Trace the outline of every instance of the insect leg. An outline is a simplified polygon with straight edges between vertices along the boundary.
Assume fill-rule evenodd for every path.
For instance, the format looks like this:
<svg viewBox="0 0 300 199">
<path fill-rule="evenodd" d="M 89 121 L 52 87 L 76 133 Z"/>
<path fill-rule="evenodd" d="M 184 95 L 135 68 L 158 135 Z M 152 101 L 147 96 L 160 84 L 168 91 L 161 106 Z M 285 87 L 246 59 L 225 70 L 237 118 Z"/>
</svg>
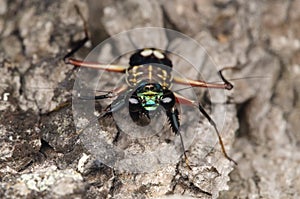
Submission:
<svg viewBox="0 0 300 199">
<path fill-rule="evenodd" d="M 79 130 L 77 133 L 78 135 L 80 134 L 87 128 L 92 124 L 102 118 L 106 117 L 111 116 L 113 112 L 116 112 L 120 110 L 125 107 L 126 102 L 125 101 L 126 96 L 128 92 L 124 92 L 127 88 L 127 86 L 124 86 L 124 85 L 111 91 L 111 93 L 114 93 L 116 97 L 118 95 L 117 99 L 116 99 L 109 105 L 107 107 L 104 112 L 88 123 L 84 128 Z M 97 98 L 105 99 L 106 98 L 105 95 L 101 95 L 103 96 L 95 96 L 95 100 Z M 109 98 L 111 97 L 106 97 Z"/>
<path fill-rule="evenodd" d="M 170 125 L 172 129 L 172 130 L 175 134 L 180 136 L 181 145 L 183 149 L 184 159 L 185 157 L 185 162 L 188 168 L 191 170 L 191 168 L 189 164 L 188 158 L 187 157 L 185 148 L 182 136 L 180 129 L 179 114 L 178 110 L 177 110 L 176 106 L 175 106 L 170 109 L 171 110 L 166 110 L 166 112 Z"/>
<path fill-rule="evenodd" d="M 222 139 L 215 122 L 214 121 L 205 110 L 201 105 L 200 103 L 198 106 L 198 108 L 203 115 L 207 118 L 210 124 L 214 127 L 215 131 L 217 134 L 219 142 L 220 145 L 224 156 L 230 161 L 231 161 L 235 164 L 237 165 L 237 162 L 232 159 L 227 153 L 224 146 Z"/>
<path fill-rule="evenodd" d="M 233 86 L 228 80 L 226 80 L 222 73 L 225 70 L 231 69 L 231 67 L 227 67 L 222 69 L 221 69 L 218 73 L 224 83 L 222 84 L 215 83 L 211 83 L 199 80 L 184 79 L 180 77 L 175 76 L 173 79 L 173 82 L 176 83 L 184 85 L 189 85 L 193 87 L 199 87 L 212 88 L 223 89 L 230 90 L 234 87 Z"/>
<path fill-rule="evenodd" d="M 94 96 L 95 97 L 87 96 L 83 96 L 77 97 L 81 100 L 97 100 L 106 99 L 114 97 L 114 94 L 111 92 L 107 92 L 106 94 Z"/>
<path fill-rule="evenodd" d="M 219 75 L 224 83 L 225 87 L 225 89 L 230 90 L 234 87 L 233 86 L 223 75 L 222 72 L 225 70 L 238 70 L 237 68 L 233 67 L 226 67 L 222 68 L 220 71 L 219 69 L 219 73 L 218 71 Z"/>
<path fill-rule="evenodd" d="M 68 107 L 72 105 L 71 101 L 66 101 L 64 102 L 63 102 L 55 107 L 54 109 L 49 111 L 49 112 L 46 113 L 46 115 L 49 115 L 62 109 Z"/>
<path fill-rule="evenodd" d="M 81 18 L 83 22 L 84 27 L 84 31 L 85 37 L 81 40 L 78 43 L 70 52 L 65 55 L 63 59 L 66 64 L 71 64 L 75 66 L 76 67 L 85 67 L 97 69 L 101 70 L 105 70 L 111 72 L 116 72 L 125 73 L 125 72 L 127 68 L 128 67 L 116 65 L 110 65 L 102 64 L 94 62 L 84 62 L 84 61 L 72 58 L 70 58 L 73 54 L 77 52 L 79 49 L 83 47 L 85 43 L 89 40 L 89 36 L 88 32 L 87 23 L 83 15 L 80 11 L 79 7 L 76 5 L 75 4 L 75 9 L 78 14 Z"/>
<path fill-rule="evenodd" d="M 215 131 L 216 132 L 218 137 L 219 143 L 220 144 L 223 155 L 229 160 L 233 162 L 237 165 L 236 161 L 235 161 L 231 158 L 228 156 L 223 143 L 222 139 L 215 122 L 214 121 L 200 104 L 197 105 L 194 101 L 188 99 L 182 96 L 177 93 L 175 93 L 176 101 L 182 104 L 189 105 L 189 106 L 193 106 L 197 107 L 200 111 L 208 120 L 210 124 L 214 127 Z"/>
<path fill-rule="evenodd" d="M 101 95 L 97 95 L 93 97 L 89 96 L 80 96 L 77 98 L 84 100 L 98 100 L 112 98 L 116 97 L 127 89 L 128 87 L 127 85 L 123 85 L 119 87 L 110 91 L 100 91 L 102 92 L 106 92 L 106 94 Z"/>
<path fill-rule="evenodd" d="M 174 93 L 168 89 L 164 89 L 164 93 L 163 97 L 160 102 L 160 105 L 165 109 L 168 120 L 172 130 L 176 135 L 179 134 L 185 160 L 185 162 L 188 168 L 191 169 L 188 162 L 189 162 L 187 157 L 182 136 L 180 129 L 179 112 L 176 106 L 176 103 L 177 101 L 175 93 Z"/>
<path fill-rule="evenodd" d="M 120 98 L 120 96 L 104 110 L 106 111 L 100 115 L 99 119 L 102 118 L 109 116 L 111 116 L 113 113 L 118 111 L 125 107 L 125 100 L 122 95 Z"/>
<path fill-rule="evenodd" d="M 125 107 L 125 100 L 123 96 L 121 97 L 119 96 L 114 102 L 107 106 L 107 107 L 104 112 L 91 121 L 83 128 L 76 132 L 77 135 L 81 134 L 81 133 L 91 125 L 99 120 L 99 119 L 107 117 L 113 115 L 111 114 L 120 110 Z"/>
<path fill-rule="evenodd" d="M 70 52 L 65 55 L 63 59 L 65 63 L 68 63 L 68 58 L 72 56 L 75 53 L 81 48 L 83 47 L 85 43 L 89 40 L 89 36 L 88 32 L 87 23 L 83 15 L 80 11 L 79 7 L 76 5 L 74 6 L 76 11 L 80 17 L 83 22 L 84 28 L 85 37 L 76 44 L 78 45 L 74 47 Z"/>
<path fill-rule="evenodd" d="M 66 61 L 67 64 L 71 64 L 77 67 L 83 67 L 95 69 L 100 70 L 104 70 L 110 72 L 112 72 L 125 73 L 127 68 L 128 68 L 127 66 L 106 64 L 102 64 L 97 62 L 89 62 L 76 59 L 72 58 L 67 58 Z"/>
</svg>

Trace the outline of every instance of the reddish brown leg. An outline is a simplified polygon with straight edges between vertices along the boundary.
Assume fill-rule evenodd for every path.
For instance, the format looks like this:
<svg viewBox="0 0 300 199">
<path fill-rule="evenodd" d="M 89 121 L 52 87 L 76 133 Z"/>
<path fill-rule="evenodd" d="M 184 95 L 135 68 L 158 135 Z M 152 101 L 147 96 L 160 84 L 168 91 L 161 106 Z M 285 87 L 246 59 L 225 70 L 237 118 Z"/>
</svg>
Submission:
<svg viewBox="0 0 300 199">
<path fill-rule="evenodd" d="M 176 83 L 184 85 L 189 85 L 193 87 L 197 87 L 212 88 L 223 89 L 230 90 L 234 87 L 233 86 L 229 81 L 225 79 L 222 73 L 225 70 L 232 69 L 229 67 L 228 67 L 221 69 L 219 72 L 219 74 L 221 78 L 224 83 L 223 84 L 211 83 L 199 80 L 195 80 L 185 79 L 175 76 L 173 79 L 173 82 Z"/>
<path fill-rule="evenodd" d="M 176 93 L 175 92 L 176 101 L 179 103 L 185 104 L 186 105 L 193 106 L 197 107 L 202 114 L 208 119 L 209 123 L 213 126 L 218 137 L 219 143 L 220 144 L 223 155 L 230 161 L 237 165 L 237 162 L 232 159 L 227 153 L 224 146 L 221 136 L 215 122 L 214 121 L 205 110 L 201 105 L 202 104 L 195 104 L 197 103 L 184 97 Z"/>
</svg>

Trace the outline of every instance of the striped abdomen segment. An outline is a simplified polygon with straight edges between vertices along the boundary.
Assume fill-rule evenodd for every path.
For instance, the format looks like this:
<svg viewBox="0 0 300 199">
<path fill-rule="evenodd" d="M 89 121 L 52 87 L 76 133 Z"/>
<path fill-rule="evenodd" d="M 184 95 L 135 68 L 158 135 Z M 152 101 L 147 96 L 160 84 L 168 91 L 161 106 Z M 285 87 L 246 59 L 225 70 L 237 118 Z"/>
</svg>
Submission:
<svg viewBox="0 0 300 199">
<path fill-rule="evenodd" d="M 126 79 L 129 86 L 134 86 L 140 82 L 144 80 L 151 82 L 159 83 L 162 87 L 169 88 L 171 85 L 172 77 L 171 72 L 171 68 L 167 66 L 164 66 L 160 64 L 148 64 L 146 65 L 133 66 L 128 70 L 126 71 L 127 77 Z"/>
</svg>

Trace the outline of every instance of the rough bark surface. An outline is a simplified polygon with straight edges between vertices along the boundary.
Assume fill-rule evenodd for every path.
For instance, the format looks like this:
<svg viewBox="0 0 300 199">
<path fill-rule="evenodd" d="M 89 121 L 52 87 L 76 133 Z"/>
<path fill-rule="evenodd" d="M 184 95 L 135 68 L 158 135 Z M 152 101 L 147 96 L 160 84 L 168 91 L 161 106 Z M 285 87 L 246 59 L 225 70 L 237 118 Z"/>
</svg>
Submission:
<svg viewBox="0 0 300 199">
<path fill-rule="evenodd" d="M 38 1 L 1 0 L 0 5 L 0 172 L 0 198 L 273 198 L 300 198 L 300 124 L 300 86 L 300 0 L 281 1 L 280 0 L 254 1 L 233 0 L 149 1 L 144 0 L 106 1 L 89 0 L 85 2 L 73 0 L 63 1 Z M 76 76 L 73 67 L 64 63 L 62 59 L 69 49 L 73 47 L 84 37 L 83 22 L 73 6 L 78 6 L 88 22 L 88 29 L 92 40 L 74 56 L 84 58 L 93 46 L 118 33 L 134 28 L 154 26 L 173 29 L 189 36 L 202 45 L 218 67 L 235 66 L 239 69 L 226 73 L 234 84 L 234 90 L 226 93 L 227 99 L 212 103 L 204 107 L 219 106 L 226 107 L 225 127 L 221 130 L 226 148 L 238 163 L 237 167 L 223 157 L 217 144 L 206 157 L 198 158 L 198 149 L 201 145 L 196 138 L 187 153 L 193 170 L 188 169 L 183 158 L 176 163 L 148 173 L 133 173 L 116 170 L 103 164 L 86 149 L 76 132 L 71 105 L 58 107 L 63 103 L 71 99 L 73 83 Z M 213 130 L 203 116 L 199 132 L 209 132 Z M 203 67 L 201 73 L 209 77 L 218 76 L 209 67 Z M 106 133 L 113 135 L 119 129 L 104 123 Z M 102 77 L 108 86 L 119 78 Z M 185 52 L 192 54 L 197 52 L 187 46 Z M 151 39 L 151 35 L 139 35 L 143 40 Z M 179 68 L 179 72 L 189 76 L 189 72 Z M 174 64 L 182 63 L 174 58 Z M 199 98 L 206 94 L 198 92 Z M 158 141 L 157 148 L 162 145 Z M 105 122 L 112 124 L 113 120 Z"/>
</svg>

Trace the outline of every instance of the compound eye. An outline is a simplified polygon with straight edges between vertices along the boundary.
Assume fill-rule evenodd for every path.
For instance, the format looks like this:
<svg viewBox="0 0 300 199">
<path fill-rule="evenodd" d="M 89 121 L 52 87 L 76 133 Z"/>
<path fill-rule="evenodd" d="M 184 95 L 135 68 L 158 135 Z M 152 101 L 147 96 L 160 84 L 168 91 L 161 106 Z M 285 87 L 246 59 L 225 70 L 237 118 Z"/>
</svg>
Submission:
<svg viewBox="0 0 300 199">
<path fill-rule="evenodd" d="M 174 100 L 170 97 L 165 97 L 161 99 L 161 102 L 164 104 L 168 104 L 172 102 Z"/>
<path fill-rule="evenodd" d="M 132 112 L 137 112 L 141 110 L 142 108 L 141 103 L 137 98 L 131 97 L 128 99 L 129 105 L 129 110 Z"/>
<path fill-rule="evenodd" d="M 129 103 L 135 105 L 139 103 L 138 99 L 134 98 L 129 98 Z"/>
<path fill-rule="evenodd" d="M 168 110 L 172 108 L 175 104 L 175 97 L 173 93 L 169 93 L 171 94 L 168 94 L 168 96 L 166 96 L 162 98 L 161 97 L 160 103 L 164 108 L 164 109 Z"/>
</svg>

